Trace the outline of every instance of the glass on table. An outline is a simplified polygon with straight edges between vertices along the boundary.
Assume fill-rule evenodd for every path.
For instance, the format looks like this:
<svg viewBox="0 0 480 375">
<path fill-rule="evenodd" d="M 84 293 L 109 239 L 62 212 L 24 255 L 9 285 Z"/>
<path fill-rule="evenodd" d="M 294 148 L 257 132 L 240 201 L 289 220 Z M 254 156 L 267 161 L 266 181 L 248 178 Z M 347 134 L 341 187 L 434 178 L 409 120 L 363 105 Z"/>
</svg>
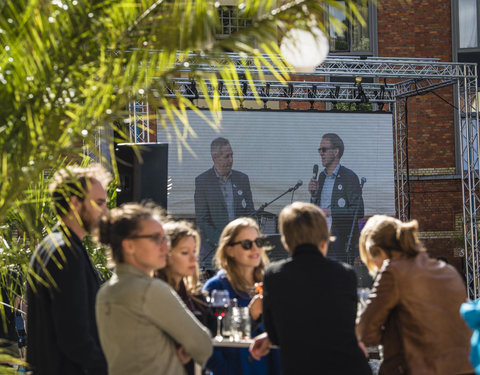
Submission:
<svg viewBox="0 0 480 375">
<path fill-rule="evenodd" d="M 233 307 L 231 313 L 232 329 L 231 327 L 233 339 L 235 342 L 249 340 L 251 337 L 251 332 L 250 313 L 248 307 Z"/>
<path fill-rule="evenodd" d="M 230 301 L 229 294 L 227 290 L 212 290 L 210 300 L 210 304 L 217 318 L 217 333 L 214 339 L 217 341 L 222 341 L 223 337 L 221 331 L 222 320 L 226 313 L 229 307 Z"/>
</svg>

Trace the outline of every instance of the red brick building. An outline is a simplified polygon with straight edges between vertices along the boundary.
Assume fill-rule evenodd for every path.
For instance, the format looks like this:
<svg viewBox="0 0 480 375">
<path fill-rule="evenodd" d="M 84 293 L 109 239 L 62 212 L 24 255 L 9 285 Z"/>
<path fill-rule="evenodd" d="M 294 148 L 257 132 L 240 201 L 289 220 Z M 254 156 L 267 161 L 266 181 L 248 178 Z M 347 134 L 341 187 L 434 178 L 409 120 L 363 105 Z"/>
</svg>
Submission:
<svg viewBox="0 0 480 375">
<path fill-rule="evenodd" d="M 421 237 L 432 255 L 446 258 L 461 271 L 463 260 L 463 227 L 462 223 L 463 203 L 458 122 L 455 109 L 457 105 L 453 85 L 407 99 L 407 146 L 409 181 L 408 186 L 409 202 L 408 217 L 419 220 Z M 327 26 L 330 34 L 330 56 L 349 56 L 434 59 L 444 62 L 480 62 L 480 40 L 478 27 L 480 0 L 428 0 L 420 1 L 378 0 L 378 7 L 372 3 L 361 9 L 367 25 L 363 25 L 343 19 L 348 31 L 343 35 Z M 245 26 L 235 21 L 235 6 L 221 7 L 221 17 L 225 17 L 223 35 Z M 312 107 L 318 110 L 339 110 L 330 103 L 316 102 Z M 288 107 L 300 110 L 310 109 L 311 103 L 292 103 Z M 337 81 L 338 77 L 312 77 L 308 80 L 324 80 Z M 286 102 L 280 102 L 276 108 L 287 108 Z M 304 75 L 292 79 L 305 80 Z M 371 110 L 380 110 L 374 105 Z"/>
</svg>

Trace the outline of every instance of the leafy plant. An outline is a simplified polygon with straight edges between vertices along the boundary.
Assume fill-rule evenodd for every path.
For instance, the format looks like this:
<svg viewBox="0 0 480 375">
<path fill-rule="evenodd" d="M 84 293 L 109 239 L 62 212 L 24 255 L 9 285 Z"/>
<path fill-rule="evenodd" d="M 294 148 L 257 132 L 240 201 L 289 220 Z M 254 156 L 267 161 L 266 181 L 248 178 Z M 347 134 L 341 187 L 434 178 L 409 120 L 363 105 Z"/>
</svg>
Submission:
<svg viewBox="0 0 480 375">
<path fill-rule="evenodd" d="M 242 97 L 238 67 L 225 51 L 240 53 L 242 71 L 255 93 L 254 80 L 264 80 L 267 72 L 283 83 L 288 78 L 289 66 L 279 55 L 278 41 L 293 27 L 309 30 L 314 26 L 321 27 L 329 5 L 342 10 L 350 6 L 353 15 L 360 18 L 355 1 L 279 0 L 240 0 L 237 5 L 241 16 L 252 21 L 242 30 L 220 40 L 214 36 L 219 23 L 216 1 L 205 0 L 0 0 L 0 146 L 0 269 L 13 265 L 25 272 L 32 251 L 55 220 L 47 191 L 49 173 L 65 164 L 65 160 L 82 161 L 85 147 L 93 150 L 98 158 L 103 158 L 95 146 L 95 137 L 115 132 L 125 141 L 129 137 L 118 124 L 122 124 L 126 116 L 125 109 L 130 101 L 153 101 L 164 109 L 158 123 L 172 130 L 172 138 L 188 151 L 188 138 L 195 136 L 195 130 L 189 126 L 186 114 L 187 109 L 199 112 L 196 106 L 180 92 L 174 92 L 175 100 L 168 98 L 170 82 L 175 77 L 187 76 L 198 82 L 197 90 L 207 97 L 205 102 L 212 115 L 207 121 L 213 128 L 220 125 L 220 99 L 216 90 L 221 81 L 230 82 L 228 90 L 233 108 L 238 108 L 238 98 Z M 101 249 L 93 248 L 92 254 L 107 276 L 104 254 Z M 212 82 L 214 90 L 209 92 L 206 81 Z M 182 121 L 181 127 L 176 126 L 175 117 Z M 113 157 L 113 143 L 109 139 L 110 152 Z"/>
</svg>

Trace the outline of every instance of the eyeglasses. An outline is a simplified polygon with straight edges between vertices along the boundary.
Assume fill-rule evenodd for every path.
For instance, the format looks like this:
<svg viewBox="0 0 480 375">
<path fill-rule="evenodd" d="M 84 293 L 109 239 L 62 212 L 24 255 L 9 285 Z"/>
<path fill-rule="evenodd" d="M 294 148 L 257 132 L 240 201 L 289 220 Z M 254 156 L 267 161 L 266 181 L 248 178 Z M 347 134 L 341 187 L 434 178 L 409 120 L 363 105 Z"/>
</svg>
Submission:
<svg viewBox="0 0 480 375">
<path fill-rule="evenodd" d="M 136 239 L 145 238 L 149 239 L 155 243 L 157 245 L 161 245 L 165 243 L 170 244 L 170 240 L 169 240 L 168 236 L 164 236 L 163 237 L 161 233 L 156 233 L 152 234 L 138 235 L 133 235 L 126 238 L 132 239 Z"/>
<path fill-rule="evenodd" d="M 240 244 L 244 250 L 251 250 L 254 242 L 258 248 L 262 248 L 265 244 L 267 240 L 263 237 L 259 237 L 252 241 L 248 239 L 240 241 L 230 243 L 229 246 L 234 246 L 238 244 Z"/>
<path fill-rule="evenodd" d="M 331 148 L 324 147 L 320 147 L 319 149 L 318 147 L 318 152 L 321 153 L 321 152 L 324 153 L 328 151 L 329 150 L 334 149 L 330 147 Z"/>
</svg>

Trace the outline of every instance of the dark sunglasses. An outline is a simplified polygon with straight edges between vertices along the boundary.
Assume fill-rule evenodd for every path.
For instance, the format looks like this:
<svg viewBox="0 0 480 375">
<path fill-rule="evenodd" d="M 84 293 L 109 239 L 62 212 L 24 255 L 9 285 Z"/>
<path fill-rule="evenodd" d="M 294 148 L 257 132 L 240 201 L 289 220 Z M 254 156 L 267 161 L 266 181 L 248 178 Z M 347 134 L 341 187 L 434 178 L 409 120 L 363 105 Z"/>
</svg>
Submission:
<svg viewBox="0 0 480 375">
<path fill-rule="evenodd" d="M 234 246 L 238 244 L 240 244 L 244 250 L 251 250 L 254 242 L 258 248 L 262 248 L 265 244 L 266 243 L 266 239 L 262 237 L 258 237 L 253 241 L 247 239 L 245 240 L 234 242 L 230 243 L 229 246 Z"/>
<path fill-rule="evenodd" d="M 161 233 L 156 233 L 152 234 L 138 235 L 133 235 L 126 238 L 132 239 L 136 239 L 145 238 L 149 239 L 158 245 L 161 245 L 165 243 L 169 243 L 170 242 L 168 236 L 164 236 L 163 237 Z"/>
<path fill-rule="evenodd" d="M 319 148 L 318 149 L 319 154 L 321 152 L 325 153 L 326 152 L 329 150 L 333 149 L 334 148 L 321 147 Z"/>
</svg>

